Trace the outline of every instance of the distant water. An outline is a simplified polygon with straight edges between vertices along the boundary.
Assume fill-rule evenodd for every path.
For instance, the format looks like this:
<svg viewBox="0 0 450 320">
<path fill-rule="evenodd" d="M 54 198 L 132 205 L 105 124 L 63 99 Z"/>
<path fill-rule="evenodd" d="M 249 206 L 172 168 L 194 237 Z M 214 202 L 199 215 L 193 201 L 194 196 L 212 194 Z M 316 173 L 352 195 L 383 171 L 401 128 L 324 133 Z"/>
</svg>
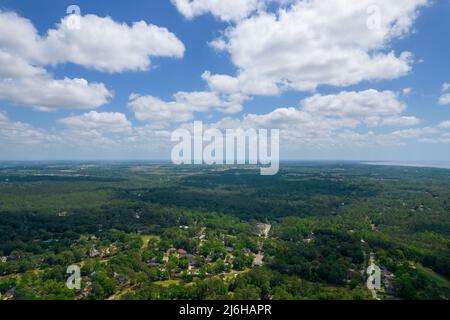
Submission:
<svg viewBox="0 0 450 320">
<path fill-rule="evenodd" d="M 410 167 L 429 168 L 433 168 L 450 169 L 450 162 L 431 162 L 423 161 L 413 162 L 415 161 L 407 162 L 409 161 L 404 162 L 398 161 L 399 162 L 393 161 L 381 161 L 379 162 L 364 162 L 362 163 L 370 165 L 389 166 L 397 166 Z"/>
</svg>

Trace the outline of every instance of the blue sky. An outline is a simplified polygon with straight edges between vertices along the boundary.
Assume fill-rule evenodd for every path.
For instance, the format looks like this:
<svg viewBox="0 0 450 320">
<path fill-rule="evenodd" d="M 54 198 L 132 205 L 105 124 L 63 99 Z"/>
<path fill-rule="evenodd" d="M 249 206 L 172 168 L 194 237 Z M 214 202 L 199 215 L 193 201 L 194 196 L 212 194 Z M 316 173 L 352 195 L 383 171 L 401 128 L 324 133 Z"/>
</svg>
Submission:
<svg viewBox="0 0 450 320">
<path fill-rule="evenodd" d="M 387 0 L 367 1 L 346 9 L 342 0 L 327 0 L 330 11 L 316 0 L 308 4 L 301 0 L 232 0 L 228 6 L 214 0 L 186 0 L 78 1 L 46 0 L 40 1 L 0 0 L 0 84 L 0 146 L 0 160 L 166 159 L 170 157 L 170 133 L 180 126 L 188 127 L 195 119 L 223 129 L 233 127 L 282 128 L 282 159 L 409 160 L 450 160 L 450 93 L 450 44 L 450 1 L 402 0 L 396 5 Z M 63 24 L 67 21 L 66 8 L 74 3 L 81 8 L 81 30 L 67 30 Z M 380 11 L 380 21 L 374 31 L 364 24 L 373 14 L 370 8 L 374 3 Z M 76 84 L 72 79 L 84 79 L 88 86 Z M 132 28 L 134 22 L 145 21 L 141 28 Z M 19 73 L 16 64 L 32 71 Z M 136 56 L 128 59 L 129 51 Z"/>
</svg>

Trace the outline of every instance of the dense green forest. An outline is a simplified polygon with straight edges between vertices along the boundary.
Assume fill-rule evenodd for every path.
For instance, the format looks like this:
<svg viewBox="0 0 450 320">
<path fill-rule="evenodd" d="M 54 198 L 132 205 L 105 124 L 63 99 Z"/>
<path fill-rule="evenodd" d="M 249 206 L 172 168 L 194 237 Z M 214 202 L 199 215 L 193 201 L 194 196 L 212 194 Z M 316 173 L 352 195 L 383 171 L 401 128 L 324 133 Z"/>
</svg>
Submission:
<svg viewBox="0 0 450 320">
<path fill-rule="evenodd" d="M 285 163 L 277 176 L 260 176 L 259 170 L 235 167 L 187 167 L 164 164 L 129 163 L 1 163 L 0 171 L 0 299 L 90 299 L 225 299 L 248 300 L 339 299 L 450 299 L 450 170 L 438 169 L 374 166 L 355 163 Z M 375 294 L 366 288 L 367 269 L 370 264 L 375 264 L 382 269 L 382 287 Z M 66 286 L 67 268 L 75 264 L 81 269 L 81 289 L 70 289 Z"/>
</svg>

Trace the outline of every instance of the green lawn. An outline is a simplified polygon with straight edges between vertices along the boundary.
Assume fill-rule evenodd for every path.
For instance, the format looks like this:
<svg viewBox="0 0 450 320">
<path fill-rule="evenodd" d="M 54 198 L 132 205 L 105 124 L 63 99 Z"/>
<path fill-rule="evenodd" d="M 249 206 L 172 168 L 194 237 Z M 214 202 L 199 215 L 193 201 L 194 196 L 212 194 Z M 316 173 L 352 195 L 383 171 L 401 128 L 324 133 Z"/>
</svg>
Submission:
<svg viewBox="0 0 450 320">
<path fill-rule="evenodd" d="M 172 280 L 167 280 L 163 281 L 153 282 L 153 284 L 165 287 L 168 287 L 172 285 L 176 285 L 180 284 L 181 281 L 179 279 L 176 279 Z"/>
</svg>

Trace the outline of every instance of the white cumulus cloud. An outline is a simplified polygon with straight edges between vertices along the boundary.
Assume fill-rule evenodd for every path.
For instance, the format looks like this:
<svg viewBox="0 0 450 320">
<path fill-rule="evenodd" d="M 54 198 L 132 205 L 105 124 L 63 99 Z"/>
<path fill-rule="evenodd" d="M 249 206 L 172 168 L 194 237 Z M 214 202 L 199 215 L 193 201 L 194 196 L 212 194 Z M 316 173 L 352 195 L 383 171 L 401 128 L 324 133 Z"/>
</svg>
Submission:
<svg viewBox="0 0 450 320">
<path fill-rule="evenodd" d="M 52 135 L 46 131 L 42 129 L 35 128 L 28 123 L 11 121 L 6 114 L 0 111 L 0 147 L 14 147 L 18 145 L 26 146 L 35 145 L 41 145 L 58 140 L 56 136 Z"/>
<path fill-rule="evenodd" d="M 68 28 L 67 17 L 63 19 L 56 29 L 49 30 L 47 36 L 43 41 L 43 54 L 41 58 L 43 62 L 52 64 L 70 62 L 94 69 L 111 73 L 136 70 L 148 70 L 151 65 L 150 57 L 172 57 L 181 58 L 184 54 L 185 48 L 183 44 L 175 35 L 164 28 L 149 24 L 143 21 L 133 23 L 131 26 L 125 23 L 119 23 L 108 17 L 99 17 L 95 15 L 80 16 L 80 29 Z"/>
<path fill-rule="evenodd" d="M 317 94 L 302 101 L 302 105 L 304 110 L 312 114 L 330 117 L 339 117 L 352 119 L 363 122 L 369 126 L 378 126 L 383 118 L 388 118 L 384 121 L 392 121 L 392 116 L 396 116 L 402 113 L 407 108 L 402 102 L 398 100 L 397 94 L 391 91 L 385 91 L 381 92 L 376 90 L 371 89 L 366 91 L 354 92 L 347 92 L 345 91 L 335 95 L 323 95 Z"/>
<path fill-rule="evenodd" d="M 142 21 L 130 25 L 116 22 L 109 17 L 100 17 L 93 15 L 80 16 L 80 29 L 68 28 L 68 17 L 64 18 L 54 29 L 49 30 L 42 37 L 31 22 L 13 12 L 0 11 L 0 99 L 10 101 L 15 104 L 32 107 L 39 110 L 72 109 L 92 109 L 106 104 L 114 94 L 101 83 L 91 83 L 84 79 L 70 78 L 56 79 L 47 71 L 46 67 L 66 63 L 73 63 L 88 68 L 111 73 L 117 72 L 147 70 L 151 65 L 150 57 L 182 57 L 185 49 L 183 43 L 173 34 L 166 29 L 155 26 Z"/>
<path fill-rule="evenodd" d="M 174 101 L 164 101 L 157 97 L 151 96 L 141 96 L 136 94 L 132 94 L 128 105 L 134 112 L 137 120 L 144 121 L 151 123 L 156 127 L 165 127 L 173 123 L 179 123 L 189 121 L 194 118 L 195 113 L 203 113 L 212 110 L 230 114 L 242 111 L 242 105 L 243 97 L 239 95 L 220 95 L 214 92 L 208 91 L 201 91 L 197 92 L 179 92 L 174 95 Z"/>
<path fill-rule="evenodd" d="M 209 13 L 222 20 L 228 21 L 233 20 L 239 20 L 244 18 L 257 9 L 259 5 L 266 1 L 256 0 L 171 0 L 181 14 L 187 18 L 191 19 L 202 14 Z"/>
<path fill-rule="evenodd" d="M 428 0 L 362 0 L 349 3 L 347 0 L 298 0 L 291 6 L 279 9 L 276 13 L 262 11 L 238 22 L 227 29 L 224 36 L 214 43 L 222 43 L 215 48 L 226 49 L 238 70 L 235 82 L 242 91 L 248 94 L 273 95 L 289 89 L 304 91 L 314 90 L 318 85 L 330 85 L 340 87 L 352 85 L 368 80 L 395 79 L 407 74 L 412 68 L 412 54 L 408 52 L 395 53 L 389 49 L 390 42 L 409 33 L 418 14 L 418 9 L 427 4 Z M 208 76 L 216 87 L 218 81 L 232 83 L 230 79 Z"/>
<path fill-rule="evenodd" d="M 448 120 L 446 121 L 444 121 L 439 124 L 439 128 L 447 129 L 450 128 L 450 121 Z"/>
<path fill-rule="evenodd" d="M 442 105 L 449 105 L 450 103 L 450 93 L 449 93 L 442 95 L 439 99 L 439 104 Z"/>
<path fill-rule="evenodd" d="M 72 116 L 61 119 L 58 121 L 61 123 L 72 129 L 87 130 L 97 130 L 101 132 L 109 132 L 114 133 L 127 132 L 131 131 L 132 127 L 131 123 L 129 122 L 124 114 L 116 112 L 100 112 L 93 111 L 77 116 Z"/>
<path fill-rule="evenodd" d="M 450 83 L 444 83 L 442 86 L 442 92 L 444 93 L 439 99 L 439 104 L 442 105 L 449 105 L 450 103 L 450 93 L 445 93 L 448 92 L 450 89 Z"/>
<path fill-rule="evenodd" d="M 406 126 L 414 126 L 420 123 L 422 121 L 416 117 L 412 116 L 393 116 L 395 117 L 390 117 L 385 119 L 382 121 L 382 125 L 387 126 L 399 126 L 397 127 Z"/>
</svg>

